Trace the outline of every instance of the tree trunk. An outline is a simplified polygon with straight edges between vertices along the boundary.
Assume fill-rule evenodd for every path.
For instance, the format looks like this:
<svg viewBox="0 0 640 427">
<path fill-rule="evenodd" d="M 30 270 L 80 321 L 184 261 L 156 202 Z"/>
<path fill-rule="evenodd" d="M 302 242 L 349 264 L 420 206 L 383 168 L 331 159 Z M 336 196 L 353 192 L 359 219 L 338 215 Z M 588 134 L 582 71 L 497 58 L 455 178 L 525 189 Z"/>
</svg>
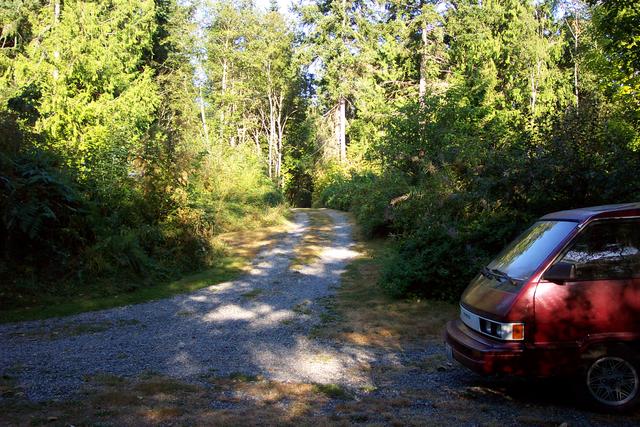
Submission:
<svg viewBox="0 0 640 427">
<path fill-rule="evenodd" d="M 427 49 L 428 43 L 426 22 L 425 24 L 423 21 L 421 38 L 422 40 L 422 50 L 420 59 L 420 63 L 419 90 L 419 104 L 424 107 L 424 98 L 426 94 L 426 84 L 427 62 Z"/>
<path fill-rule="evenodd" d="M 55 0 L 53 5 L 54 11 L 54 25 L 56 26 L 60 23 L 61 6 L 61 0 Z M 59 71 L 57 67 L 54 67 L 53 72 L 52 72 L 54 80 L 57 80 L 59 75 Z M 60 59 L 60 53 L 58 49 L 54 49 L 53 56 L 56 61 Z"/>
<path fill-rule="evenodd" d="M 277 185 L 281 188 L 283 188 L 282 167 L 282 161 L 283 145 L 284 133 L 286 125 L 287 118 L 283 118 L 284 98 L 284 94 L 285 93 L 281 92 L 276 100 L 277 114 L 277 150 L 278 154 L 277 163 Z"/>
<path fill-rule="evenodd" d="M 261 158 L 262 154 L 261 149 L 259 136 L 260 134 L 258 130 L 256 129 L 254 132 L 254 140 L 256 147 L 256 152 L 257 156 Z"/>
<path fill-rule="evenodd" d="M 278 176 L 277 164 L 278 154 L 276 136 L 276 122 L 275 101 L 273 96 L 270 92 L 269 97 L 269 134 L 270 158 L 269 176 L 273 178 L 277 178 Z M 274 171 L 272 172 L 272 167 Z"/>
<path fill-rule="evenodd" d="M 54 3 L 54 22 L 55 24 L 59 23 L 59 21 L 61 10 L 61 0 L 55 0 Z"/>
<path fill-rule="evenodd" d="M 276 183 L 279 187 L 281 184 L 281 173 L 282 151 L 282 143 L 279 136 L 276 139 L 276 154 L 275 173 Z"/>
<path fill-rule="evenodd" d="M 579 19 L 579 13 L 578 7 L 574 2 L 574 6 L 573 13 L 574 11 L 573 22 L 573 29 L 571 23 L 570 25 L 565 18 L 565 22 L 574 40 L 573 58 L 574 64 L 574 68 L 573 72 L 574 76 L 574 94 L 576 110 L 576 114 L 578 114 L 579 102 L 578 75 L 579 70 L 578 67 L 578 58 L 579 38 L 580 34 Z"/>
<path fill-rule="evenodd" d="M 227 83 L 227 62 L 224 58 L 222 65 L 221 91 L 222 96 L 226 95 Z M 224 131 L 226 123 L 225 122 L 225 116 L 224 111 L 225 107 L 224 103 L 224 99 L 220 106 L 220 129 L 219 131 L 220 141 L 222 141 L 224 137 Z"/>
<path fill-rule="evenodd" d="M 578 65 L 577 61 L 578 49 L 578 26 L 577 15 L 575 22 L 574 39 L 574 92 L 575 98 L 576 112 L 578 115 L 579 104 L 579 100 L 578 77 Z"/>
<path fill-rule="evenodd" d="M 203 129 L 204 137 L 207 148 L 208 149 L 212 148 L 211 147 L 209 137 L 208 127 L 206 121 L 205 108 L 204 104 L 204 100 L 202 92 L 202 88 L 200 87 L 199 91 L 200 97 L 200 108 L 201 118 Z"/>
<path fill-rule="evenodd" d="M 271 136 L 269 136 L 268 141 L 268 175 L 271 180 L 273 177 L 272 171 L 273 157 L 273 146 L 271 138 Z"/>
<path fill-rule="evenodd" d="M 246 129 L 243 124 L 241 127 L 237 128 L 237 137 L 238 145 L 244 145 L 244 144 L 246 140 Z"/>
<path fill-rule="evenodd" d="M 537 98 L 537 88 L 535 74 L 535 69 L 531 69 L 531 88 L 530 105 L 531 123 L 533 124 L 535 113 Z"/>
<path fill-rule="evenodd" d="M 338 141 L 340 152 L 340 161 L 345 163 L 347 158 L 346 155 L 346 102 L 345 98 L 341 96 L 339 99 L 338 118 L 338 131 L 339 129 L 338 137 Z"/>
<path fill-rule="evenodd" d="M 535 121 L 535 117 L 536 113 L 538 92 L 539 84 L 539 80 L 542 73 L 541 68 L 542 64 L 542 60 L 540 58 L 536 58 L 536 63 L 531 71 L 531 87 L 530 104 L 531 124 L 533 128 Z"/>
<path fill-rule="evenodd" d="M 235 147 L 237 145 L 236 142 L 236 135 L 232 134 L 230 134 L 230 136 L 229 143 L 231 147 Z M 234 117 L 236 113 L 236 105 L 232 103 L 230 106 L 230 117 Z M 238 128 L 236 126 L 236 134 Z"/>
</svg>

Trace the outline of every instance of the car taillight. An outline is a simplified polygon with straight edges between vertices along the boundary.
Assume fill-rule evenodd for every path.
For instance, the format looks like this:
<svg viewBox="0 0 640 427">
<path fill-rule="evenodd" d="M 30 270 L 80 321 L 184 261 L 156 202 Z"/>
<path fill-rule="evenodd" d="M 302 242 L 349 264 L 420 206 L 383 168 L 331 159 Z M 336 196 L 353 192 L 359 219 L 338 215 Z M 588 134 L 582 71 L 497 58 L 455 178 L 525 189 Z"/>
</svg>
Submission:
<svg viewBox="0 0 640 427">
<path fill-rule="evenodd" d="M 480 328 L 482 332 L 486 334 L 502 340 L 524 340 L 524 323 L 503 323 L 481 318 L 480 321 Z"/>
</svg>

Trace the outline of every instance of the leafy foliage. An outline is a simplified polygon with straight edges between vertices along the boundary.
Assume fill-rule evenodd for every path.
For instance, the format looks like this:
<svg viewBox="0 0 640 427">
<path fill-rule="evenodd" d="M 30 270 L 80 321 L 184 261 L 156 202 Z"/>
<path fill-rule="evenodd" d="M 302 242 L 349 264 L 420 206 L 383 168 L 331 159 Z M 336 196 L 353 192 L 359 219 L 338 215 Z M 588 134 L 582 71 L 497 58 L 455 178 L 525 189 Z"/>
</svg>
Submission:
<svg viewBox="0 0 640 427">
<path fill-rule="evenodd" d="M 410 3 L 391 3 L 378 27 L 384 36 L 370 39 L 374 49 L 387 56 L 377 64 L 380 69 L 394 69 L 412 90 L 383 91 L 377 95 L 380 105 L 368 99 L 366 108 L 358 99 L 349 130 L 349 164 L 322 163 L 313 186 L 316 203 L 353 211 L 365 234 L 390 233 L 397 241 L 397 254 L 388 261 L 380 284 L 393 296 L 421 295 L 454 301 L 479 268 L 538 216 L 545 213 L 573 207 L 630 201 L 640 197 L 640 156 L 637 151 L 637 104 L 623 102 L 634 81 L 622 80 L 619 70 L 626 69 L 627 78 L 634 56 L 626 48 L 633 45 L 634 30 L 624 27 L 634 20 L 634 8 L 613 2 L 597 3 L 589 12 L 581 2 L 521 2 L 507 0 L 491 2 L 462 1 L 435 14 Z M 378 86 L 376 71 L 355 78 L 355 85 Z M 414 44 L 398 45 L 398 37 L 413 28 Z M 625 24 L 612 31 L 602 19 L 612 15 Z M 373 117 L 377 111 L 386 113 L 386 119 L 359 124 L 360 117 Z M 421 61 L 395 62 L 390 58 L 410 58 L 412 54 Z M 430 66 L 438 65 L 442 72 L 425 69 L 424 58 Z M 603 52 L 597 39 L 608 38 Z M 414 96 L 426 84 L 424 96 Z"/>
<path fill-rule="evenodd" d="M 638 8 L 632 1 L 520 1 L 358 0 L 305 2 L 296 7 L 298 28 L 273 6 L 264 12 L 250 2 L 225 0 L 209 5 L 173 0 L 109 1 L 13 0 L 0 5 L 0 185 L 2 302 L 26 305 L 30 296 L 45 292 L 72 293 L 90 285 L 109 295 L 214 264 L 220 254 L 211 240 L 218 233 L 262 224 L 282 214 L 283 197 L 300 206 L 321 205 L 352 211 L 367 236 L 387 234 L 397 241 L 397 254 L 387 263 L 382 284 L 394 296 L 421 295 L 454 300 L 474 272 L 533 219 L 546 212 L 577 206 L 634 200 L 640 196 L 640 141 L 638 91 Z"/>
<path fill-rule="evenodd" d="M 2 270 L 6 272 L 11 266 L 17 264 L 24 268 L 25 259 L 30 268 L 45 268 L 62 272 L 71 262 L 72 257 L 90 238 L 86 225 L 86 212 L 83 208 L 82 196 L 66 177 L 60 173 L 52 159 L 40 154 L 32 157 L 24 156 L 11 159 L 4 156 L 0 157 L 1 211 L 3 262 Z"/>
<path fill-rule="evenodd" d="M 217 265 L 221 252 L 212 239 L 219 233 L 250 227 L 277 220 L 282 214 L 280 193 L 264 173 L 264 167 L 250 144 L 231 147 L 223 143 L 212 143 L 203 131 L 194 78 L 193 56 L 199 51 L 193 5 L 172 0 L 122 1 L 15 1 L 0 5 L 0 177 L 0 302 L 4 308 L 29 305 L 46 295 L 112 295 L 163 282 L 184 273 Z"/>
</svg>

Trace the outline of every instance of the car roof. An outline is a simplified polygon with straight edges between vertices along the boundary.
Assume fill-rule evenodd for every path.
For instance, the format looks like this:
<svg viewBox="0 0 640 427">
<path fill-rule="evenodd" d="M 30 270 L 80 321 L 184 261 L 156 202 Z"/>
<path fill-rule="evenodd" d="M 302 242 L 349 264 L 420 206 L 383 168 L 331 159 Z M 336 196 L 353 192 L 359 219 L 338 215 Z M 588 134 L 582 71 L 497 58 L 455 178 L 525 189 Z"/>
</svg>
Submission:
<svg viewBox="0 0 640 427">
<path fill-rule="evenodd" d="M 560 211 L 548 214 L 542 217 L 541 220 L 564 220 L 581 222 L 595 218 L 618 217 L 623 217 L 640 216 L 640 202 L 634 202 L 636 203 L 615 204 L 581 208 L 577 209 Z"/>
</svg>

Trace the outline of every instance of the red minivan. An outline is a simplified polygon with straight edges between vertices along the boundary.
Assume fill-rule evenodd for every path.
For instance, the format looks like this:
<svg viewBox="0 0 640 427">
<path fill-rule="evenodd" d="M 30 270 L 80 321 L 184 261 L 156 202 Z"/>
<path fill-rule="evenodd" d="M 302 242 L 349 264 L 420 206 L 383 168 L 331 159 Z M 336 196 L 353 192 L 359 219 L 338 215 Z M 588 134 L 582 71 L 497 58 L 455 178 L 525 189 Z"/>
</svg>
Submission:
<svg viewBox="0 0 640 427">
<path fill-rule="evenodd" d="M 496 373 L 542 377 L 579 374 L 587 396 L 603 408 L 626 411 L 640 402 L 640 203 L 592 207 L 553 213 L 542 217 L 507 247 L 473 279 L 461 297 L 460 319 L 449 322 L 446 327 L 445 339 L 448 356 L 479 373 L 492 374 Z"/>
</svg>

